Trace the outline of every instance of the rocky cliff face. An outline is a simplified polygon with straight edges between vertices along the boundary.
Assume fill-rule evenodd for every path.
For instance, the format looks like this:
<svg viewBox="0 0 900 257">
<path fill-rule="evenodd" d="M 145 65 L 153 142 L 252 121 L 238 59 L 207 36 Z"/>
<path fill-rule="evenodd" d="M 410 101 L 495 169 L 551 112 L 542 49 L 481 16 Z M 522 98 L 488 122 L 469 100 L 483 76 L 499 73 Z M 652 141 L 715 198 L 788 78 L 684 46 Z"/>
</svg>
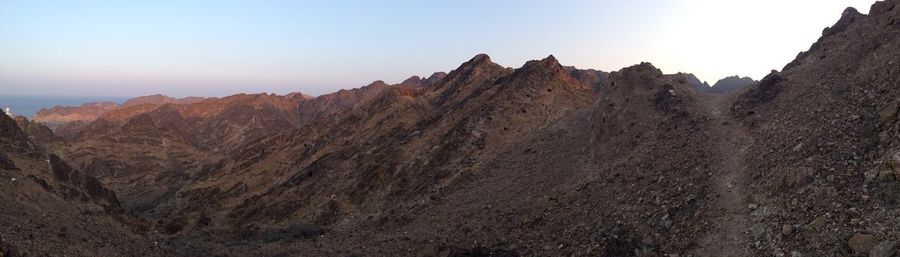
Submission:
<svg viewBox="0 0 900 257">
<path fill-rule="evenodd" d="M 29 120 L 23 116 L 15 116 L 14 119 L 21 130 L 30 141 L 36 144 L 40 145 L 45 146 L 51 142 L 58 140 L 61 140 L 49 127 L 42 123 L 35 121 Z"/>
<path fill-rule="evenodd" d="M 38 151 L 37 147 L 29 141 L 25 133 L 20 128 L 18 123 L 13 118 L 3 114 L 0 118 L 0 147 L 4 152 L 13 153 L 32 153 Z"/>
</svg>

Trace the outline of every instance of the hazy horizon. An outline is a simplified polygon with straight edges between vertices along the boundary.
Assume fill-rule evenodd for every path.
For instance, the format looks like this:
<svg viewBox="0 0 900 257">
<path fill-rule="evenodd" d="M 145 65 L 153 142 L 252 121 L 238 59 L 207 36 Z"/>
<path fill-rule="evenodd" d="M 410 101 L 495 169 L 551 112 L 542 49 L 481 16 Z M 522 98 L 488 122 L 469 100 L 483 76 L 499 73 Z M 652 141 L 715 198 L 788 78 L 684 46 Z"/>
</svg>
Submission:
<svg viewBox="0 0 900 257">
<path fill-rule="evenodd" d="M 432 72 L 451 70 L 478 53 L 486 53 L 500 65 L 517 68 L 526 61 L 554 54 L 562 64 L 587 69 L 613 71 L 645 61 L 650 62 L 667 73 L 688 72 L 711 84 L 725 76 L 740 75 L 758 79 L 773 69 L 779 69 L 817 40 L 823 29 L 837 21 L 845 7 L 851 6 L 866 14 L 873 1 L 739 1 L 654 1 L 653 3 L 609 1 L 520 2 L 516 1 L 429 3 L 411 1 L 320 3 L 280 1 L 265 2 L 205 1 L 185 3 L 129 1 L 8 1 L 0 12 L 0 86 L 3 95 L 82 96 L 130 97 L 155 94 L 174 96 L 225 96 L 238 93 L 297 93 L 316 95 L 362 86 L 379 79 L 393 85 L 413 75 L 428 77 Z M 795 18 L 802 11 L 803 19 Z"/>
</svg>

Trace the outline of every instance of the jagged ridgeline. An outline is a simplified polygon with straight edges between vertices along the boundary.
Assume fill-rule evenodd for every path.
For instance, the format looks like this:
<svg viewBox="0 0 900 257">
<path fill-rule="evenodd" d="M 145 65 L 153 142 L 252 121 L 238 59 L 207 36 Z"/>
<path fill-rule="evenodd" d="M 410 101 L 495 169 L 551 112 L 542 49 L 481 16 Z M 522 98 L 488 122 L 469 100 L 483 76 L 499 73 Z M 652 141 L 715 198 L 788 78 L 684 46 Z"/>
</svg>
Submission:
<svg viewBox="0 0 900 257">
<path fill-rule="evenodd" d="M 900 108 L 900 11 L 895 0 L 876 2 L 867 16 L 848 8 L 809 50 L 759 81 L 740 76 L 726 77 L 711 86 L 689 73 L 665 74 L 648 62 L 609 72 L 564 66 L 552 55 L 514 68 L 500 66 L 481 53 L 449 72 L 410 78 L 396 85 L 379 80 L 362 87 L 314 97 L 303 95 L 243 94 L 219 98 L 174 98 L 158 95 L 136 98 L 123 104 L 93 103 L 77 107 L 58 107 L 39 111 L 33 120 L 0 116 L 0 256 L 15 256 L 491 256 L 896 256 L 900 225 L 900 142 L 897 138 Z"/>
</svg>

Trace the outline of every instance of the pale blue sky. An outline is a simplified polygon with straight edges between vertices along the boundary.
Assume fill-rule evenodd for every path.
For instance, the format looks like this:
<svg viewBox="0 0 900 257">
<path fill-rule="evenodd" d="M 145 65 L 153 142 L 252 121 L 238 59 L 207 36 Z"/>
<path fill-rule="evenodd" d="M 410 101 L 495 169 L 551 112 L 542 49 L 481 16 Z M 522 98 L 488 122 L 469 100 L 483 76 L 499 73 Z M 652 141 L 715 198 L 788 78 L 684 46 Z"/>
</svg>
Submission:
<svg viewBox="0 0 900 257">
<path fill-rule="evenodd" d="M 845 6 L 854 6 L 866 13 L 872 1 L 852 0 L 739 1 L 717 0 L 501 1 L 236 1 L 78 1 L 0 0 L 0 95 L 81 95 L 132 96 L 160 93 L 176 96 L 220 96 L 243 92 L 301 92 L 314 95 L 361 86 L 378 79 L 395 84 L 412 75 L 426 76 L 435 71 L 449 71 L 478 53 L 488 53 L 498 64 L 519 68 L 525 61 L 553 54 L 564 64 L 610 71 L 648 60 L 668 73 L 691 72 L 711 83 L 724 76 L 739 74 L 758 78 L 772 69 L 779 69 L 817 39 L 824 27 L 834 24 Z"/>
</svg>

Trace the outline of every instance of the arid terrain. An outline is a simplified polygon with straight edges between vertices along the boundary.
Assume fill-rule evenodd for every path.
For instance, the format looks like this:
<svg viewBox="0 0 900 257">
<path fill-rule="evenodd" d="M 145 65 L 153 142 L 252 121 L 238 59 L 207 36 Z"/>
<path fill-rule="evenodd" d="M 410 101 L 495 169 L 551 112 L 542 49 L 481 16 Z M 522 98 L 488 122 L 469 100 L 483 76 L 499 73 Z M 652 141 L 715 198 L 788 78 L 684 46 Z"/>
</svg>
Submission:
<svg viewBox="0 0 900 257">
<path fill-rule="evenodd" d="M 161 95 L 134 98 L 123 104 L 97 103 L 41 110 L 32 119 L 0 116 L 0 256 L 679 256 L 900 256 L 900 68 L 900 0 L 877 1 L 866 16 L 849 7 L 810 49 L 758 81 L 738 76 L 724 78 L 711 86 L 689 73 L 665 74 L 648 62 L 609 72 L 564 66 L 553 55 L 512 68 L 494 63 L 489 56 L 481 53 L 453 69 L 391 85 L 379 80 L 362 87 L 314 97 L 301 94 L 242 94 L 218 98 L 173 98 Z"/>
</svg>

